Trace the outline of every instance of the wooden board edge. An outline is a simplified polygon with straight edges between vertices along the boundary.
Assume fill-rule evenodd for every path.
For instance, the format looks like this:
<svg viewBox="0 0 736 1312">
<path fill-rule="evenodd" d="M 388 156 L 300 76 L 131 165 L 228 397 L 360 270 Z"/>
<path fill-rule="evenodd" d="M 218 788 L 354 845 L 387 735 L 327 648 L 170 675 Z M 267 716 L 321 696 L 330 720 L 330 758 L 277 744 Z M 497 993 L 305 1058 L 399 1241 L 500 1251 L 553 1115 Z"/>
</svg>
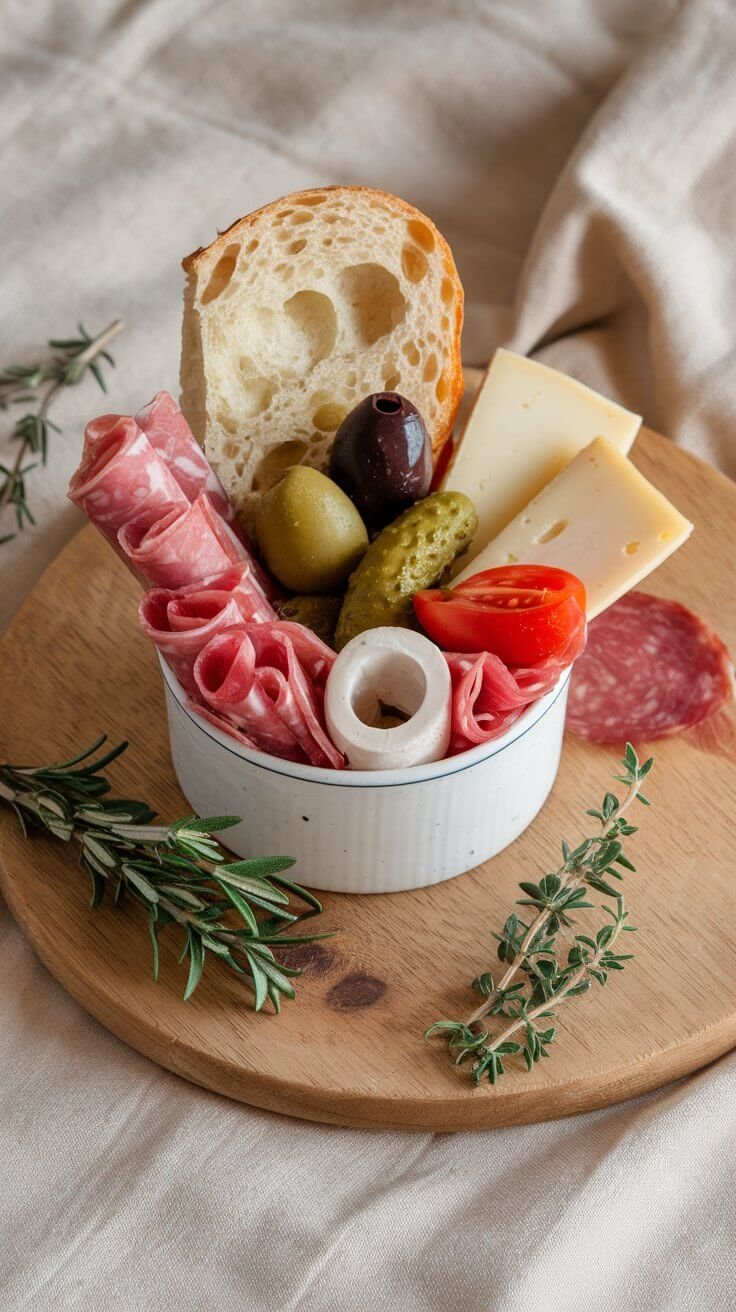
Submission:
<svg viewBox="0 0 736 1312">
<path fill-rule="evenodd" d="M 303 1085 L 252 1073 L 244 1083 L 243 1072 L 225 1062 L 203 1057 L 194 1046 L 161 1036 L 152 1017 L 149 1024 L 141 1023 L 141 1016 L 120 1007 L 120 997 L 110 1000 L 99 987 L 90 986 L 89 976 L 82 979 L 62 953 L 55 953 L 53 935 L 46 941 L 38 936 L 36 924 L 29 919 L 4 855 L 0 850 L 0 889 L 15 921 L 44 967 L 87 1013 L 123 1043 L 171 1073 L 202 1088 L 260 1110 L 339 1127 L 378 1130 L 410 1130 L 415 1132 L 454 1133 L 495 1129 L 559 1119 L 621 1103 L 696 1072 L 736 1046 L 736 1014 L 695 1037 L 691 1043 L 643 1057 L 622 1069 L 612 1086 L 603 1072 L 581 1081 L 554 1086 L 555 1114 L 549 1115 L 550 1086 L 505 1092 L 502 1086 L 466 1090 L 447 1099 L 377 1098 L 331 1093 L 329 1105 Z M 0 837 L 6 821 L 0 822 Z"/>
</svg>

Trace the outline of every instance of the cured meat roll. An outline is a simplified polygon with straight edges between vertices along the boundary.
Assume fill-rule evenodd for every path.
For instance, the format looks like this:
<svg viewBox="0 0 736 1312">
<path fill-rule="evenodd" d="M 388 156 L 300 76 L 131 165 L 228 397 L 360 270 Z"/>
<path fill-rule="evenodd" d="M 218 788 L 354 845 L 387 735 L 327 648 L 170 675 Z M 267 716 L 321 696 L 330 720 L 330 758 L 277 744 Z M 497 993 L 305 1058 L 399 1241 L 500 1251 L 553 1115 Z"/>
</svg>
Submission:
<svg viewBox="0 0 736 1312">
<path fill-rule="evenodd" d="M 161 391 L 137 416 L 103 415 L 87 424 L 81 464 L 70 482 L 68 494 L 145 584 L 174 587 L 192 583 L 237 561 L 247 559 L 254 579 L 265 597 L 279 596 L 278 590 L 257 563 L 238 524 L 223 489 L 194 438 L 174 399 Z"/>
<path fill-rule="evenodd" d="M 252 740 L 261 750 L 289 759 L 321 766 L 343 767 L 343 757 L 329 739 L 324 723 L 321 688 L 313 682 L 308 670 L 325 678 L 335 656 L 314 634 L 298 625 L 276 622 L 235 626 L 213 637 L 196 658 L 193 673 L 198 695 L 205 705 Z"/>
<path fill-rule="evenodd" d="M 118 542 L 118 532 L 135 516 L 149 524 L 166 511 L 188 508 L 189 501 L 176 480 L 132 418 L 118 415 L 105 415 L 91 422 L 85 431 L 85 446 L 80 466 L 72 477 L 68 491 L 69 498 L 95 525 L 121 556 L 126 557 Z"/>
<path fill-rule="evenodd" d="M 509 668 L 496 656 L 490 653 L 445 653 L 452 680 L 452 725 L 450 754 L 455 754 L 500 736 L 509 728 L 525 708 L 553 689 L 563 671 L 577 658 L 585 644 L 585 632 L 579 632 L 574 635 L 562 656 L 528 668 Z"/>
<path fill-rule="evenodd" d="M 207 495 L 203 493 L 191 504 L 169 506 L 152 522 L 148 513 L 137 516 L 119 530 L 118 541 L 121 553 L 134 571 L 150 586 L 177 589 L 223 571 L 246 555 L 245 549 L 216 511 Z"/>
<path fill-rule="evenodd" d="M 497 737 L 506 731 L 533 697 L 519 690 L 512 674 L 499 658 L 492 654 L 445 653 L 452 680 L 452 708 L 450 748 L 448 754 L 456 754 Z"/>
<path fill-rule="evenodd" d="M 189 500 L 193 503 L 201 493 L 206 493 L 219 513 L 246 549 L 255 575 L 265 595 L 272 599 L 282 594 L 251 554 L 249 540 L 238 523 L 235 511 L 219 479 L 211 467 L 174 398 L 167 392 L 161 391 L 135 415 L 135 420 L 147 436 L 152 447 L 161 457 Z"/>
<path fill-rule="evenodd" d="M 716 712 L 733 697 L 733 665 L 725 645 L 707 624 L 681 604 L 640 592 L 629 593 L 590 623 L 588 646 L 573 674 L 568 705 L 567 728 L 579 737 L 602 743 L 621 744 L 659 739 L 692 727 Z"/>
<path fill-rule="evenodd" d="M 207 492 L 217 510 L 230 524 L 235 522 L 234 510 L 217 476 L 211 467 L 174 398 L 168 392 L 159 391 L 150 402 L 135 414 L 135 421 L 148 438 L 153 449 L 159 454 L 190 502 L 195 501 L 201 492 Z"/>
<path fill-rule="evenodd" d="M 185 689 L 192 695 L 196 690 L 193 675 L 194 662 L 199 652 L 214 635 L 238 623 L 275 621 L 277 616 L 254 577 L 250 564 L 241 560 L 222 573 L 173 591 L 161 588 L 152 589 L 144 595 L 139 608 L 139 620 L 144 633 L 156 646 Z"/>
</svg>

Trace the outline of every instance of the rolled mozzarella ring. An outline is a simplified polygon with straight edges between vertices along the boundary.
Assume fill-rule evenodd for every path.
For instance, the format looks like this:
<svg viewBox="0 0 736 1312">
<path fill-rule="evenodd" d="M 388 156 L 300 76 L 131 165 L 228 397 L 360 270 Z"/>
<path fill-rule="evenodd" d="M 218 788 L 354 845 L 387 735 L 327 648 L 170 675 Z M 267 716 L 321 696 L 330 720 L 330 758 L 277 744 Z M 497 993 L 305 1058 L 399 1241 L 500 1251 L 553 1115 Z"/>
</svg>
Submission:
<svg viewBox="0 0 736 1312">
<path fill-rule="evenodd" d="M 325 707 L 327 725 L 334 743 L 346 756 L 351 770 L 399 769 L 433 762 L 443 758 L 449 746 L 451 722 L 451 681 L 447 662 L 437 646 L 419 632 L 394 627 L 383 627 L 369 630 L 352 639 L 337 657 L 327 681 Z M 380 703 L 397 708 L 411 718 L 393 727 L 376 727 L 374 722 L 380 711 Z"/>
</svg>

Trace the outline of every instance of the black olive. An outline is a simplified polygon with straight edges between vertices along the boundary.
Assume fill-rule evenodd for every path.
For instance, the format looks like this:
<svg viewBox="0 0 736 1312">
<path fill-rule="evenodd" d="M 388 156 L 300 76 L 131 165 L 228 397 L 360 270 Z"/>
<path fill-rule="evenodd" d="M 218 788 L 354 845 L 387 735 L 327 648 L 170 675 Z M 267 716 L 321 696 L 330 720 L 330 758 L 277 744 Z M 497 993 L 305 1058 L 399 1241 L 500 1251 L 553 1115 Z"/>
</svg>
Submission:
<svg viewBox="0 0 736 1312">
<path fill-rule="evenodd" d="M 345 417 L 337 431 L 331 453 L 329 475 L 351 498 L 367 523 L 373 527 L 384 525 L 398 516 L 408 506 L 427 495 L 432 477 L 432 455 L 430 439 L 421 416 L 413 404 L 396 392 L 383 392 L 367 396 Z"/>
</svg>

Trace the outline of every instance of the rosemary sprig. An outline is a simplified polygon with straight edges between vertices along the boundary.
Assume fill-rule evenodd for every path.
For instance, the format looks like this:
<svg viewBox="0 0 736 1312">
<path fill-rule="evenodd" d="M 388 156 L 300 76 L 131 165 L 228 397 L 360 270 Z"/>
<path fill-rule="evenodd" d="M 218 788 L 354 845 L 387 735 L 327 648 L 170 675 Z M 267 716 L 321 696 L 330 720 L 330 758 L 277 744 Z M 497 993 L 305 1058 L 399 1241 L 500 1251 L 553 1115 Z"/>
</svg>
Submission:
<svg viewBox="0 0 736 1312">
<path fill-rule="evenodd" d="M 67 339 L 51 339 L 48 344 L 53 353 L 48 360 L 28 366 L 11 366 L 0 374 L 0 410 L 12 405 L 28 404 L 31 408 L 16 421 L 12 436 L 19 444 L 15 459 L 10 466 L 0 462 L 0 516 L 7 506 L 14 507 L 18 532 L 35 522 L 27 497 L 26 478 L 38 463 L 38 459 L 28 462 L 28 457 L 37 456 L 45 466 L 47 460 L 49 433 L 61 431 L 49 418 L 49 409 L 62 388 L 77 385 L 88 372 L 92 374 L 102 390 L 107 391 L 101 362 L 114 366 L 114 361 L 107 348 L 124 326 L 121 320 L 116 320 L 94 338 L 82 326 L 78 325 L 79 337 Z M 0 546 L 11 540 L 16 533 L 10 533 L 0 537 Z"/>
<path fill-rule="evenodd" d="M 641 765 L 632 744 L 627 744 L 620 775 L 614 777 L 627 788 L 622 800 L 607 791 L 599 808 L 585 811 L 600 824 L 600 832 L 573 847 L 562 841 L 562 865 L 536 883 L 524 881 L 519 886 L 526 896 L 517 902 L 537 912 L 528 922 L 513 914 L 507 918 L 502 933 L 492 935 L 498 942 L 497 955 L 506 968 L 497 984 L 489 970 L 473 980 L 472 987 L 484 1000 L 464 1021 L 440 1020 L 428 1028 L 424 1038 L 442 1035 L 456 1064 L 472 1061 L 471 1076 L 476 1087 L 485 1076 L 493 1085 L 504 1072 L 504 1057 L 522 1055 L 528 1070 L 549 1053 L 549 1047 L 556 1037 L 556 1028 L 549 1024 L 562 1002 L 586 994 L 594 980 L 603 987 L 611 971 L 621 971 L 632 955 L 613 950 L 621 934 L 636 932 L 630 923 L 622 894 L 612 881 L 623 881 L 623 872 L 636 870 L 625 851 L 623 841 L 637 831 L 624 817 L 634 800 L 650 805 L 640 789 L 654 762 L 651 758 Z M 594 906 L 586 899 L 589 889 L 615 900 L 616 910 L 602 905 L 601 910 L 611 919 L 594 935 L 576 934 L 563 963 L 557 937 L 575 924 L 572 914 Z M 508 1023 L 492 1033 L 485 1022 L 493 1017 Z M 523 1031 L 523 1043 L 512 1037 Z"/>
<path fill-rule="evenodd" d="M 295 863 L 291 857 L 271 856 L 229 862 L 212 834 L 240 822 L 237 816 L 202 818 L 189 816 L 167 825 L 154 825 L 155 813 L 143 801 L 108 798 L 111 785 L 101 771 L 127 748 L 126 742 L 96 755 L 108 740 L 104 736 L 68 761 L 40 767 L 0 765 L 0 799 L 13 807 L 23 831 L 44 830 L 59 840 L 79 845 L 80 861 L 92 882 L 92 907 L 98 906 L 109 889 L 116 903 L 127 893 L 147 907 L 155 975 L 158 979 L 159 931 L 173 922 L 183 930 L 184 942 L 180 960 L 189 959 L 189 973 L 183 999 L 187 1000 L 198 986 L 208 952 L 237 974 L 254 994 L 255 1010 L 260 1010 L 268 999 L 277 1013 L 282 999 L 296 996 L 291 980 L 301 972 L 275 961 L 273 947 L 284 949 L 330 935 L 296 936 L 283 930 L 322 910 L 319 900 L 281 874 Z M 297 915 L 291 911 L 291 894 L 307 908 Z"/>
</svg>

